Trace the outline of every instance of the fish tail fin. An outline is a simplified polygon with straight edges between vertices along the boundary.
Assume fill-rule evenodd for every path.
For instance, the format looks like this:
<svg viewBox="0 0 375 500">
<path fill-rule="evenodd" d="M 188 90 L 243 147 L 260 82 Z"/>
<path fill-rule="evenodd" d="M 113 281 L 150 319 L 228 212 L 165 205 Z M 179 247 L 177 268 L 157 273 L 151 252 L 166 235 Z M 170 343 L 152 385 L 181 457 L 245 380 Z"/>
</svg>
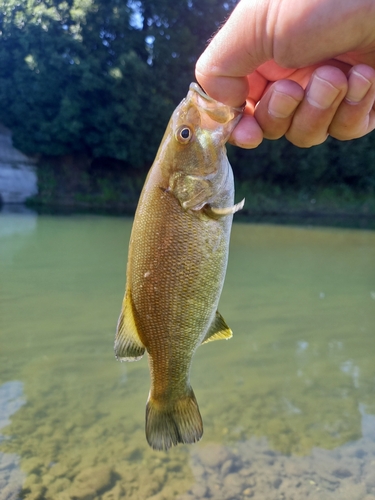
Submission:
<svg viewBox="0 0 375 500">
<path fill-rule="evenodd" d="M 201 439 L 203 432 L 203 424 L 198 405 L 192 388 L 190 387 L 186 395 L 172 403 L 165 404 L 158 401 L 149 396 L 146 407 L 146 437 L 149 444 L 153 449 L 160 450 L 166 450 L 179 443 L 194 443 Z"/>
</svg>

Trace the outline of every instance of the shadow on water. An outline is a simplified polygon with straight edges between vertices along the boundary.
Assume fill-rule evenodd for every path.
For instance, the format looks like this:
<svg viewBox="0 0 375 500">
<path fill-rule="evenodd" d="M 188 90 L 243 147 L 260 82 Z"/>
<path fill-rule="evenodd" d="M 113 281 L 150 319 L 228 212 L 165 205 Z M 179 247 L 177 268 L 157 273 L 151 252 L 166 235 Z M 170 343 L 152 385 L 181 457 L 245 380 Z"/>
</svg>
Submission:
<svg viewBox="0 0 375 500">
<path fill-rule="evenodd" d="M 166 453 L 149 450 L 144 437 L 144 408 L 150 384 L 146 360 L 122 365 L 113 359 L 113 337 L 124 288 L 126 256 L 132 218 L 86 214 L 48 215 L 3 209 L 0 216 L 0 417 L 2 438 L 0 444 L 0 500 L 15 499 L 22 484 L 22 498 L 33 500 L 116 499 L 188 500 L 199 499 L 306 499 L 375 500 L 374 468 L 375 464 L 375 368 L 373 360 L 375 345 L 375 232 L 370 230 L 298 226 L 240 222 L 233 226 L 230 260 L 220 310 L 235 334 L 229 342 L 213 342 L 197 350 L 192 371 L 192 381 L 205 425 L 204 439 L 195 446 L 179 446 Z"/>
</svg>

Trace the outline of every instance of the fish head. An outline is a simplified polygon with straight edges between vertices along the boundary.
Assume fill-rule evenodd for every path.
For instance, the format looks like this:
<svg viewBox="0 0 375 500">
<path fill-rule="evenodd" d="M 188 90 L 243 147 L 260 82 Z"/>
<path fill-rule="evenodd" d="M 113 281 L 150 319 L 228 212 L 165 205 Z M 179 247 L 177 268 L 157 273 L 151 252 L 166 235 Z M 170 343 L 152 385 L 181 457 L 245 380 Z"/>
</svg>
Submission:
<svg viewBox="0 0 375 500">
<path fill-rule="evenodd" d="M 225 144 L 242 115 L 242 108 L 234 108 L 219 102 L 207 95 L 196 83 L 192 83 L 186 96 L 175 110 L 169 123 L 160 151 L 160 167 L 163 171 L 163 175 L 168 179 L 168 189 L 177 197 L 184 208 L 199 210 L 206 204 L 210 203 L 220 190 L 230 168 L 227 158 Z"/>
</svg>

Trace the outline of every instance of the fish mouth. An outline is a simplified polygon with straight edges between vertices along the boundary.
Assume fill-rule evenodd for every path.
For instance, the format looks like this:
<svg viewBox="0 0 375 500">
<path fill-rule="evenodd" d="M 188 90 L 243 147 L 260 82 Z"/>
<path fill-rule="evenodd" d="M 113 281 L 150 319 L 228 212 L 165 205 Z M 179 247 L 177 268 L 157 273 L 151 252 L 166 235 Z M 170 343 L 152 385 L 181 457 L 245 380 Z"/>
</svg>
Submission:
<svg viewBox="0 0 375 500">
<path fill-rule="evenodd" d="M 219 103 L 232 109 L 237 111 L 238 112 L 242 113 L 244 109 L 246 103 L 243 104 L 243 106 L 237 107 L 232 107 L 225 105 L 214 99 L 204 92 L 204 91 L 200 85 L 195 82 L 192 82 L 189 87 L 189 90 L 195 91 L 196 92 L 207 101 L 211 102 L 216 104 Z"/>
<path fill-rule="evenodd" d="M 221 142 L 226 142 L 240 119 L 242 115 L 244 107 L 237 108 L 226 105 L 214 99 L 205 93 L 201 87 L 196 83 L 194 82 L 190 84 L 188 95 L 184 101 L 198 112 L 200 117 L 200 127 L 216 135 L 218 134 L 221 138 Z"/>
</svg>

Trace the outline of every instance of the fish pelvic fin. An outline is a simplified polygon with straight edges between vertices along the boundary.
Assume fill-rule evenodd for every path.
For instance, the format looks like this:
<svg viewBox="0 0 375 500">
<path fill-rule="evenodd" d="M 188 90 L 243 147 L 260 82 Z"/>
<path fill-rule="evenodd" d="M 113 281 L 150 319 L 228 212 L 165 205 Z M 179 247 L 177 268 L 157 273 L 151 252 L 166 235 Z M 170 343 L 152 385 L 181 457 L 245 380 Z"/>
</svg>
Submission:
<svg viewBox="0 0 375 500">
<path fill-rule="evenodd" d="M 242 209 L 244 205 L 245 201 L 245 199 L 242 200 L 242 201 L 230 207 L 218 208 L 220 207 L 213 207 L 207 204 L 204 208 L 205 213 L 210 217 L 216 219 L 230 215 L 232 215 Z"/>
<path fill-rule="evenodd" d="M 194 443 L 201 439 L 203 432 L 203 424 L 198 405 L 192 388 L 190 387 L 187 394 L 183 397 L 174 402 L 162 403 L 154 399 L 150 394 L 146 407 L 146 424 L 145 428 L 147 441 L 152 448 L 156 450 L 167 450 L 171 447 L 181 443 Z"/>
<path fill-rule="evenodd" d="M 145 347 L 139 337 L 134 317 L 130 290 L 125 295 L 120 316 L 118 321 L 114 347 L 116 358 L 121 361 L 136 361 L 142 358 L 145 351 Z"/>
<path fill-rule="evenodd" d="M 203 344 L 211 341 L 223 339 L 229 340 L 233 335 L 232 330 L 229 328 L 224 319 L 217 310 L 214 319 L 202 343 Z"/>
</svg>

